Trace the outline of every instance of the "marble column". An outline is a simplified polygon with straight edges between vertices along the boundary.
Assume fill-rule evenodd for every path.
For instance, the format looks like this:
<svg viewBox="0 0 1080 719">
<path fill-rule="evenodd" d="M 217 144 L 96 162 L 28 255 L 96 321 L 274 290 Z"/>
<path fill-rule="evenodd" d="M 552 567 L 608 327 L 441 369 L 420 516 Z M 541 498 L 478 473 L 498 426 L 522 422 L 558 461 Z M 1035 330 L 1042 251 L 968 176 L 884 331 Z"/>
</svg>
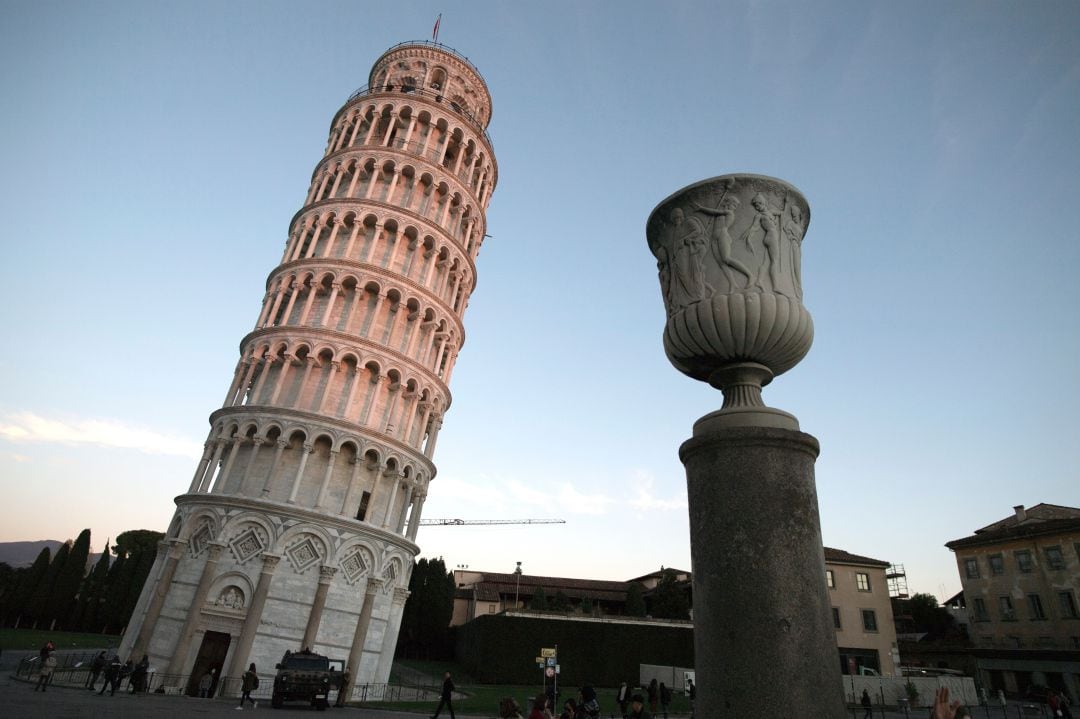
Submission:
<svg viewBox="0 0 1080 719">
<path fill-rule="evenodd" d="M 388 679 L 400 628 L 403 607 L 410 593 L 407 589 L 399 587 L 394 589 L 380 656 L 379 666 L 375 676 L 377 681 L 384 682 Z"/>
<path fill-rule="evenodd" d="M 232 678 L 240 678 L 247 664 L 256 633 L 260 624 L 263 611 L 270 584 L 276 567 L 281 559 L 280 555 L 269 554 L 264 552 L 262 556 L 263 564 L 253 598 L 248 604 L 246 616 L 227 672 L 222 676 Z"/>
<path fill-rule="evenodd" d="M 143 618 L 139 633 L 130 655 L 136 658 L 136 662 L 146 653 L 167 594 L 171 586 L 179 560 L 187 544 L 187 540 L 173 539 L 166 542 L 171 543 L 161 575 L 157 582 L 149 605 Z"/>
<path fill-rule="evenodd" d="M 216 575 L 218 562 L 221 554 L 226 545 L 215 541 L 208 544 L 208 555 L 197 587 L 188 607 L 187 617 L 173 652 L 167 671 L 168 675 L 176 675 L 179 682 L 179 676 L 184 670 L 184 666 L 192 639 L 198 627 L 202 611 L 206 601 L 210 586 Z"/>
<path fill-rule="evenodd" d="M 383 584 L 382 580 L 370 577 L 366 581 L 365 593 L 361 610 L 354 633 L 347 665 L 351 668 L 352 683 L 350 685 L 350 690 L 355 684 L 355 678 L 359 676 L 361 668 L 361 660 L 370 626 L 373 608 L 377 595 Z"/>
<path fill-rule="evenodd" d="M 329 588 L 337 569 L 325 565 L 319 567 L 319 577 L 317 589 L 309 615 L 302 642 L 300 647 L 310 649 L 314 647 Z"/>
</svg>

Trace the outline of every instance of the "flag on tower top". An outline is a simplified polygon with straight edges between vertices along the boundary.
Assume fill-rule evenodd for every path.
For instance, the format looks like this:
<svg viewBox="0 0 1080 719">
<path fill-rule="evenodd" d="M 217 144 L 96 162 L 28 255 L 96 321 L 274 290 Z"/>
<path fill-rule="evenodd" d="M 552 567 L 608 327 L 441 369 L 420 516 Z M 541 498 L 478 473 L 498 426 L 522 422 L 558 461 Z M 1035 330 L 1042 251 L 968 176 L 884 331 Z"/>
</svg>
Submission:
<svg viewBox="0 0 1080 719">
<path fill-rule="evenodd" d="M 433 41 L 437 41 L 438 32 L 441 21 L 441 12 L 437 18 L 433 28 L 433 33 L 432 37 Z"/>
</svg>

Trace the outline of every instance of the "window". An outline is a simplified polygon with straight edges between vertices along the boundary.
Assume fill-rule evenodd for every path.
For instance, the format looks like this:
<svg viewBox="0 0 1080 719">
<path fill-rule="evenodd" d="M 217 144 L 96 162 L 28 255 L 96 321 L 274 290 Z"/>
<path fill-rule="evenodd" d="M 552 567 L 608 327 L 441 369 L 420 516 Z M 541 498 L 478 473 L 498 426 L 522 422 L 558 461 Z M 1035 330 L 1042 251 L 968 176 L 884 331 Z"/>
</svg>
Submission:
<svg viewBox="0 0 1080 719">
<path fill-rule="evenodd" d="M 977 596 L 974 600 L 974 617 L 975 621 L 988 621 L 989 619 L 986 604 L 983 598 Z"/>
<path fill-rule="evenodd" d="M 1053 546 L 1051 547 L 1047 547 L 1044 551 L 1048 565 L 1053 569 L 1058 570 L 1065 568 L 1065 560 L 1060 546 Z"/>
<path fill-rule="evenodd" d="M 864 630 L 868 632 L 877 632 L 876 614 L 874 610 L 865 609 L 861 611 L 862 615 Z"/>
<path fill-rule="evenodd" d="M 361 501 L 355 519 L 363 521 L 365 518 L 371 496 L 370 491 L 363 491 Z"/>
<path fill-rule="evenodd" d="M 1019 550 L 1015 552 L 1015 558 L 1017 563 L 1017 567 L 1020 572 L 1029 573 L 1033 571 L 1033 563 L 1030 551 L 1026 550 Z"/>
<path fill-rule="evenodd" d="M 857 590 L 867 592 L 871 591 L 870 579 L 868 573 L 858 572 L 857 571 L 856 576 Z"/>
<path fill-rule="evenodd" d="M 1039 594 L 1032 594 L 1028 594 L 1028 602 L 1030 619 L 1035 620 L 1043 620 L 1047 618 Z"/>
<path fill-rule="evenodd" d="M 1016 621 L 1015 613 L 1011 599 L 1009 596 L 999 596 L 999 610 L 1001 615 L 1001 619 L 1005 621 Z"/>
<path fill-rule="evenodd" d="M 970 579 L 979 578 L 979 571 L 977 559 L 973 558 L 969 558 L 964 560 L 965 571 L 966 577 Z"/>
<path fill-rule="evenodd" d="M 1078 612 L 1076 603 L 1071 591 L 1063 591 L 1058 593 L 1059 601 L 1061 612 L 1063 618 L 1078 618 Z"/>
<path fill-rule="evenodd" d="M 842 629 L 841 623 L 840 612 L 839 608 L 833 606 L 832 611 L 833 620 L 835 629 Z"/>
<path fill-rule="evenodd" d="M 1003 556 L 1000 554 L 995 554 L 988 557 L 989 566 L 993 575 L 1000 575 L 1004 574 L 1004 565 Z"/>
<path fill-rule="evenodd" d="M 826 575 L 827 585 L 829 589 L 835 589 L 835 576 L 833 570 L 827 568 Z"/>
</svg>

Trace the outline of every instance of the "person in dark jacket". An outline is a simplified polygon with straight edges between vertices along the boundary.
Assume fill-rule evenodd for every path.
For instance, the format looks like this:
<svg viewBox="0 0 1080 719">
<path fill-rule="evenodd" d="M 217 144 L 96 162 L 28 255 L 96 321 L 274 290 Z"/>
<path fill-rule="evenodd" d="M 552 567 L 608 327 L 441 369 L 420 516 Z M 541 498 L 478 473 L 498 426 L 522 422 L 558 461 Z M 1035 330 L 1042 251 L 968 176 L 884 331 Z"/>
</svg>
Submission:
<svg viewBox="0 0 1080 719">
<path fill-rule="evenodd" d="M 110 696 L 115 695 L 116 690 L 120 683 L 122 664 L 119 659 L 118 655 L 114 655 L 107 665 L 104 671 L 104 680 L 99 695 L 103 695 L 106 689 L 111 687 Z"/>
<path fill-rule="evenodd" d="M 454 710 L 452 704 L 452 695 L 455 688 L 451 678 L 451 674 L 448 670 L 444 675 L 444 680 L 441 693 L 440 701 L 431 719 L 436 719 L 445 705 L 449 712 L 452 719 L 456 719 Z"/>
<path fill-rule="evenodd" d="M 94 691 L 96 682 L 107 664 L 106 652 L 103 649 L 92 661 L 87 685 L 90 691 Z"/>
<path fill-rule="evenodd" d="M 632 719 L 652 719 L 652 714 L 644 707 L 644 698 L 640 693 L 636 693 L 632 696 L 631 703 L 631 709 L 629 715 Z"/>
<path fill-rule="evenodd" d="M 257 708 L 258 704 L 249 694 L 259 687 L 259 680 L 255 664 L 251 663 L 248 669 L 242 676 L 242 684 L 241 688 L 242 692 L 238 708 L 242 709 L 245 700 L 251 702 L 253 708 Z"/>
<path fill-rule="evenodd" d="M 138 664 L 131 670 L 130 689 L 131 693 L 137 694 L 146 692 L 146 683 L 149 667 L 148 655 L 144 655 Z"/>
</svg>

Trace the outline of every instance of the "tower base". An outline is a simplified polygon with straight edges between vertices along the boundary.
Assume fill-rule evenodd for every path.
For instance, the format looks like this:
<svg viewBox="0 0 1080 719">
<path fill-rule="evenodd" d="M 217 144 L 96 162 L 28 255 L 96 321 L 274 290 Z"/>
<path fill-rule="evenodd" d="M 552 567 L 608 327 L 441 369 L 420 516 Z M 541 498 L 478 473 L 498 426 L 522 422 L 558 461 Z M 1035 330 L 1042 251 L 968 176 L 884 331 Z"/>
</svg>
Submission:
<svg viewBox="0 0 1080 719">
<path fill-rule="evenodd" d="M 711 717 L 813 716 L 829 719 L 843 719 L 845 712 L 838 653 L 827 586 L 814 474 L 819 445 L 815 437 L 795 430 L 765 427 L 726 427 L 699 421 L 692 437 L 679 449 L 687 474 L 693 573 L 697 706 Z"/>
</svg>

